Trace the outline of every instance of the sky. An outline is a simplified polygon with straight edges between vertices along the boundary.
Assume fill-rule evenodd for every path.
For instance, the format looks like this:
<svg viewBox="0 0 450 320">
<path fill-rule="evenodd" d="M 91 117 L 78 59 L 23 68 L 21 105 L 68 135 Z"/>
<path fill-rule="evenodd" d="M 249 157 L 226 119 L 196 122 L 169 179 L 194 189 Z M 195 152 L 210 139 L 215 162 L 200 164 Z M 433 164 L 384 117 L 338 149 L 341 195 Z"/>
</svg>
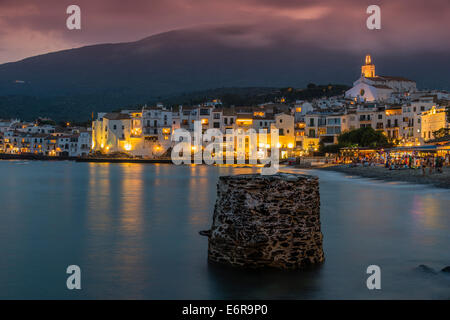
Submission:
<svg viewBox="0 0 450 320">
<path fill-rule="evenodd" d="M 263 47 L 278 43 L 281 38 L 310 44 L 316 47 L 356 53 L 381 53 L 401 56 L 413 53 L 448 52 L 450 48 L 450 1 L 445 0 L 258 0 L 56 0 L 0 0 L 0 63 L 17 61 L 30 56 L 66 49 L 101 43 L 131 42 L 160 33 L 179 29 L 223 26 L 230 30 L 229 41 L 239 46 L 250 46 Z M 81 7 L 82 30 L 67 30 L 66 25 L 66 9 L 71 3 Z M 381 30 L 368 30 L 366 26 L 367 7 L 373 4 L 379 5 L 381 9 Z"/>
</svg>

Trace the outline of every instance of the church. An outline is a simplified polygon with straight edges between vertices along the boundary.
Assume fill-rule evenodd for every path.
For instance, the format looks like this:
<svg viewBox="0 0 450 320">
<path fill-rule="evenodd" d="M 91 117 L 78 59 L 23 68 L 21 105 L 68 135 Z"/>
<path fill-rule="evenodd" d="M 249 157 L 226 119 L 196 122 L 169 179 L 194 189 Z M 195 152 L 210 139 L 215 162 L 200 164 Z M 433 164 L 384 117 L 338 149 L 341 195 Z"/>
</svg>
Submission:
<svg viewBox="0 0 450 320">
<path fill-rule="evenodd" d="M 375 72 L 375 66 L 372 62 L 372 59 L 370 55 L 366 55 L 365 62 L 361 69 L 361 77 L 355 81 L 352 88 L 346 92 L 345 97 L 369 102 L 376 101 L 386 101 L 394 95 L 402 95 L 414 92 L 417 90 L 415 81 L 400 77 L 386 76 L 377 76 Z"/>
</svg>

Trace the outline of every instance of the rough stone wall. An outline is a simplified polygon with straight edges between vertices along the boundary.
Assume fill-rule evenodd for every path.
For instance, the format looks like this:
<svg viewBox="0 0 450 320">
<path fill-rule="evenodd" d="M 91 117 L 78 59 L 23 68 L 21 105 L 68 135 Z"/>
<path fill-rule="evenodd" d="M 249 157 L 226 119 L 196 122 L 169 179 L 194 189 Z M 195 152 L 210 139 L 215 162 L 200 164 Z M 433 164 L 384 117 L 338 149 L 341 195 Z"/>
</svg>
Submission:
<svg viewBox="0 0 450 320">
<path fill-rule="evenodd" d="M 210 261 L 236 266 L 257 268 L 262 267 L 272 267 L 286 269 L 295 269 L 325 261 L 322 245 L 323 238 L 320 223 L 320 199 L 318 178 L 311 176 L 280 173 L 272 176 L 252 175 L 221 176 L 217 185 L 217 197 L 213 219 L 212 230 L 203 233 L 209 236 L 208 256 Z"/>
</svg>

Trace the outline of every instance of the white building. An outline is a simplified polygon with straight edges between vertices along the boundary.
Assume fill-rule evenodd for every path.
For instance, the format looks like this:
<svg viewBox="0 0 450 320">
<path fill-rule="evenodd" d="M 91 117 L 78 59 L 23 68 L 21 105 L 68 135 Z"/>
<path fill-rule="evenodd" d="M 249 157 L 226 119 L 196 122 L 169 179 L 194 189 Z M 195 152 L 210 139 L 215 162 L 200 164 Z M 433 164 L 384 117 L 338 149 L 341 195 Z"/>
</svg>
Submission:
<svg viewBox="0 0 450 320">
<path fill-rule="evenodd" d="M 384 76 L 379 76 L 375 74 L 375 66 L 372 62 L 371 56 L 367 54 L 365 61 L 365 65 L 362 66 L 360 78 L 354 82 L 353 87 L 345 93 L 346 98 L 351 98 L 357 101 L 365 101 L 369 102 L 376 101 L 387 101 L 395 96 L 400 96 L 404 95 L 407 96 L 417 91 L 416 82 L 402 77 Z"/>
</svg>

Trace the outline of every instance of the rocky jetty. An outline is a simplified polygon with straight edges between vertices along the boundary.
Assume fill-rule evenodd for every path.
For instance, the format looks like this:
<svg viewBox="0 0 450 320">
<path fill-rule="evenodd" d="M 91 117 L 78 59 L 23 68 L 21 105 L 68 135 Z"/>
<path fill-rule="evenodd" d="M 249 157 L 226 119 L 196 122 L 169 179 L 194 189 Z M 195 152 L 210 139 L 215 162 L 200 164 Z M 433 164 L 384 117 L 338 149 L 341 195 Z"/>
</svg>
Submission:
<svg viewBox="0 0 450 320">
<path fill-rule="evenodd" d="M 444 267 L 441 271 L 445 273 L 449 273 L 450 275 L 450 266 L 445 266 L 447 267 Z"/>
<path fill-rule="evenodd" d="M 422 273 L 428 274 L 432 274 L 434 275 L 438 273 L 432 268 L 426 265 L 420 264 L 415 270 Z"/>
<path fill-rule="evenodd" d="M 302 175 L 280 173 L 272 176 L 252 175 L 221 176 L 217 185 L 217 197 L 211 230 L 201 232 L 209 238 L 208 255 L 210 261 L 235 266 L 256 268 L 265 267 L 271 267 L 285 269 L 295 269 L 323 262 L 324 256 L 322 245 L 323 237 L 321 232 L 319 182 L 317 177 Z"/>
</svg>

